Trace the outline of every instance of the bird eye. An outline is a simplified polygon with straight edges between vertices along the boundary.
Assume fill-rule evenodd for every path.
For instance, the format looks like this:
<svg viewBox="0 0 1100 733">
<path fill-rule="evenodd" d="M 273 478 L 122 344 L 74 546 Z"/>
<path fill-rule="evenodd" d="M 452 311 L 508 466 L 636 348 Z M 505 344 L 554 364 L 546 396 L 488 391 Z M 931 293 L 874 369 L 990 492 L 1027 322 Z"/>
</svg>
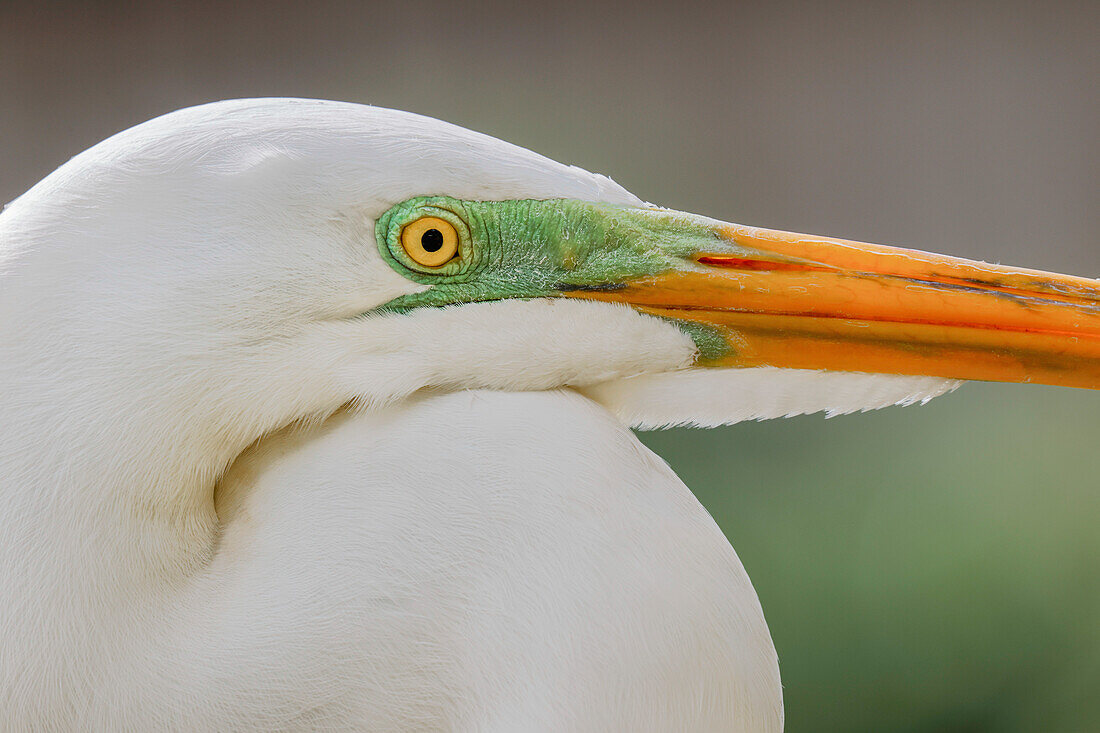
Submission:
<svg viewBox="0 0 1100 733">
<path fill-rule="evenodd" d="M 406 225 L 401 231 L 401 244 L 408 256 L 419 265 L 427 267 L 438 267 L 444 265 L 456 256 L 459 244 L 459 236 L 454 226 L 445 220 L 435 217 L 423 217 Z"/>
</svg>

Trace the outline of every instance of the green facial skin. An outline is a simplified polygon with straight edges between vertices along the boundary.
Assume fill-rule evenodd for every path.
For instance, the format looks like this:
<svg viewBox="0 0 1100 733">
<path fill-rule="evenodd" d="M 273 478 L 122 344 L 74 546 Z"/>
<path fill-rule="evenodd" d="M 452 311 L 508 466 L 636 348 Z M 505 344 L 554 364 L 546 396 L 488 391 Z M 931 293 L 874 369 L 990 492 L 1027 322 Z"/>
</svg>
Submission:
<svg viewBox="0 0 1100 733">
<path fill-rule="evenodd" d="M 380 308 L 385 311 L 404 312 L 417 308 L 516 298 L 552 297 L 579 290 L 614 290 L 631 280 L 694 266 L 690 256 L 698 252 L 728 250 L 729 244 L 720 240 L 705 220 L 667 210 L 635 208 L 565 199 L 539 200 L 467 201 L 439 196 L 411 198 L 390 208 L 377 220 L 376 231 L 381 256 L 400 274 L 416 282 L 433 286 L 429 290 L 396 298 Z M 426 216 L 438 217 L 453 224 L 459 236 L 459 250 L 452 260 L 437 268 L 424 267 L 411 259 L 401 246 L 400 233 L 407 224 Z M 728 347 L 725 339 L 703 326 L 674 322 L 693 339 L 705 359 Z"/>
</svg>

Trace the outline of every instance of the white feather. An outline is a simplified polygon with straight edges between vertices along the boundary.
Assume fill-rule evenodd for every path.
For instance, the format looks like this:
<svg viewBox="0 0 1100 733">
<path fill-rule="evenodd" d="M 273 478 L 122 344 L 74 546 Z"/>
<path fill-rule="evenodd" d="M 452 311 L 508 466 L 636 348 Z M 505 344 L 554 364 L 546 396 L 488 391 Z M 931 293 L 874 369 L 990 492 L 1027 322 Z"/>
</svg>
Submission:
<svg viewBox="0 0 1100 733">
<path fill-rule="evenodd" d="M 376 250 L 373 219 L 396 202 L 421 193 L 488 199 L 561 197 L 639 203 L 610 180 L 435 120 L 376 108 L 301 100 L 242 100 L 184 110 L 126 131 L 74 158 L 0 213 L 0 730 L 223 730 L 367 727 L 377 730 L 780 730 L 783 712 L 775 656 L 755 595 L 731 547 L 683 485 L 608 412 L 633 425 L 712 424 L 818 410 L 845 411 L 926 398 L 953 386 L 940 381 L 748 370 L 706 376 L 690 371 L 695 347 L 676 327 L 619 306 L 577 301 L 508 301 L 361 318 L 390 299 L 423 289 L 387 267 Z M 349 403 L 360 410 L 324 422 Z"/>
<path fill-rule="evenodd" d="M 961 382 L 933 377 L 837 372 L 760 367 L 756 368 L 695 370 L 642 375 L 609 381 L 583 388 L 583 393 L 603 405 L 625 423 L 639 429 L 656 429 L 674 426 L 712 427 L 749 420 L 761 420 L 824 412 L 828 417 L 898 405 L 902 406 L 923 403 L 957 388 Z"/>
</svg>

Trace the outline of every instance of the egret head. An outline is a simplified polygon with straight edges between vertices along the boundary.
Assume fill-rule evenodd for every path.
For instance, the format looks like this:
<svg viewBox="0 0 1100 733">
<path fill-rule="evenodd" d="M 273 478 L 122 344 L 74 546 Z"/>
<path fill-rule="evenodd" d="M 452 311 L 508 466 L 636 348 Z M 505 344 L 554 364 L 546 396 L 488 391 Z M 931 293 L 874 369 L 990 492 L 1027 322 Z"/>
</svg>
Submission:
<svg viewBox="0 0 1100 733">
<path fill-rule="evenodd" d="M 841 412 L 925 399 L 952 388 L 958 379 L 995 379 L 1100 387 L 1100 290 L 1095 282 L 881 247 L 742 227 L 646 205 L 607 178 L 560 164 L 494 139 L 420 116 L 356 105 L 302 100 L 245 100 L 191 108 L 133 128 L 82 154 L 19 199 L 0 218 L 9 269 L 38 272 L 37 278 L 12 278 L 2 304 L 43 324 L 23 346 L 64 374 L 73 403 L 105 389 L 125 396 L 137 411 L 162 409 L 206 425 L 220 414 L 217 432 L 249 436 L 353 401 L 377 405 L 422 389 L 582 389 L 633 424 L 718 423 L 822 410 Z"/>
</svg>

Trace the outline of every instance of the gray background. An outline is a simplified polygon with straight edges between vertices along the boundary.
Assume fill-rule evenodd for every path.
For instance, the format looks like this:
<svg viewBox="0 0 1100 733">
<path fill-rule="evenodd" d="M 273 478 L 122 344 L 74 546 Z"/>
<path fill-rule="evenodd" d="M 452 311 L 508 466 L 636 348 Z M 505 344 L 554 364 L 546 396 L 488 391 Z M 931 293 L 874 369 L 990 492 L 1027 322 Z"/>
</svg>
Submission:
<svg viewBox="0 0 1100 733">
<path fill-rule="evenodd" d="M 610 175 L 647 200 L 728 220 L 936 250 L 989 260 L 1100 277 L 1100 136 L 1100 3 L 752 3 L 531 5 L 519 2 L 281 3 L 276 2 L 15 4 L 0 2 L 0 200 L 12 199 L 71 155 L 119 130 L 171 109 L 220 98 L 274 94 L 334 98 L 402 108 L 440 117 Z M 730 537 L 755 581 L 781 655 L 790 731 L 1084 731 L 1100 729 L 1100 457 L 1100 394 L 1051 388 L 975 384 L 926 406 L 829 420 L 811 417 L 707 431 L 673 431 L 645 436 L 697 492 Z"/>
</svg>

